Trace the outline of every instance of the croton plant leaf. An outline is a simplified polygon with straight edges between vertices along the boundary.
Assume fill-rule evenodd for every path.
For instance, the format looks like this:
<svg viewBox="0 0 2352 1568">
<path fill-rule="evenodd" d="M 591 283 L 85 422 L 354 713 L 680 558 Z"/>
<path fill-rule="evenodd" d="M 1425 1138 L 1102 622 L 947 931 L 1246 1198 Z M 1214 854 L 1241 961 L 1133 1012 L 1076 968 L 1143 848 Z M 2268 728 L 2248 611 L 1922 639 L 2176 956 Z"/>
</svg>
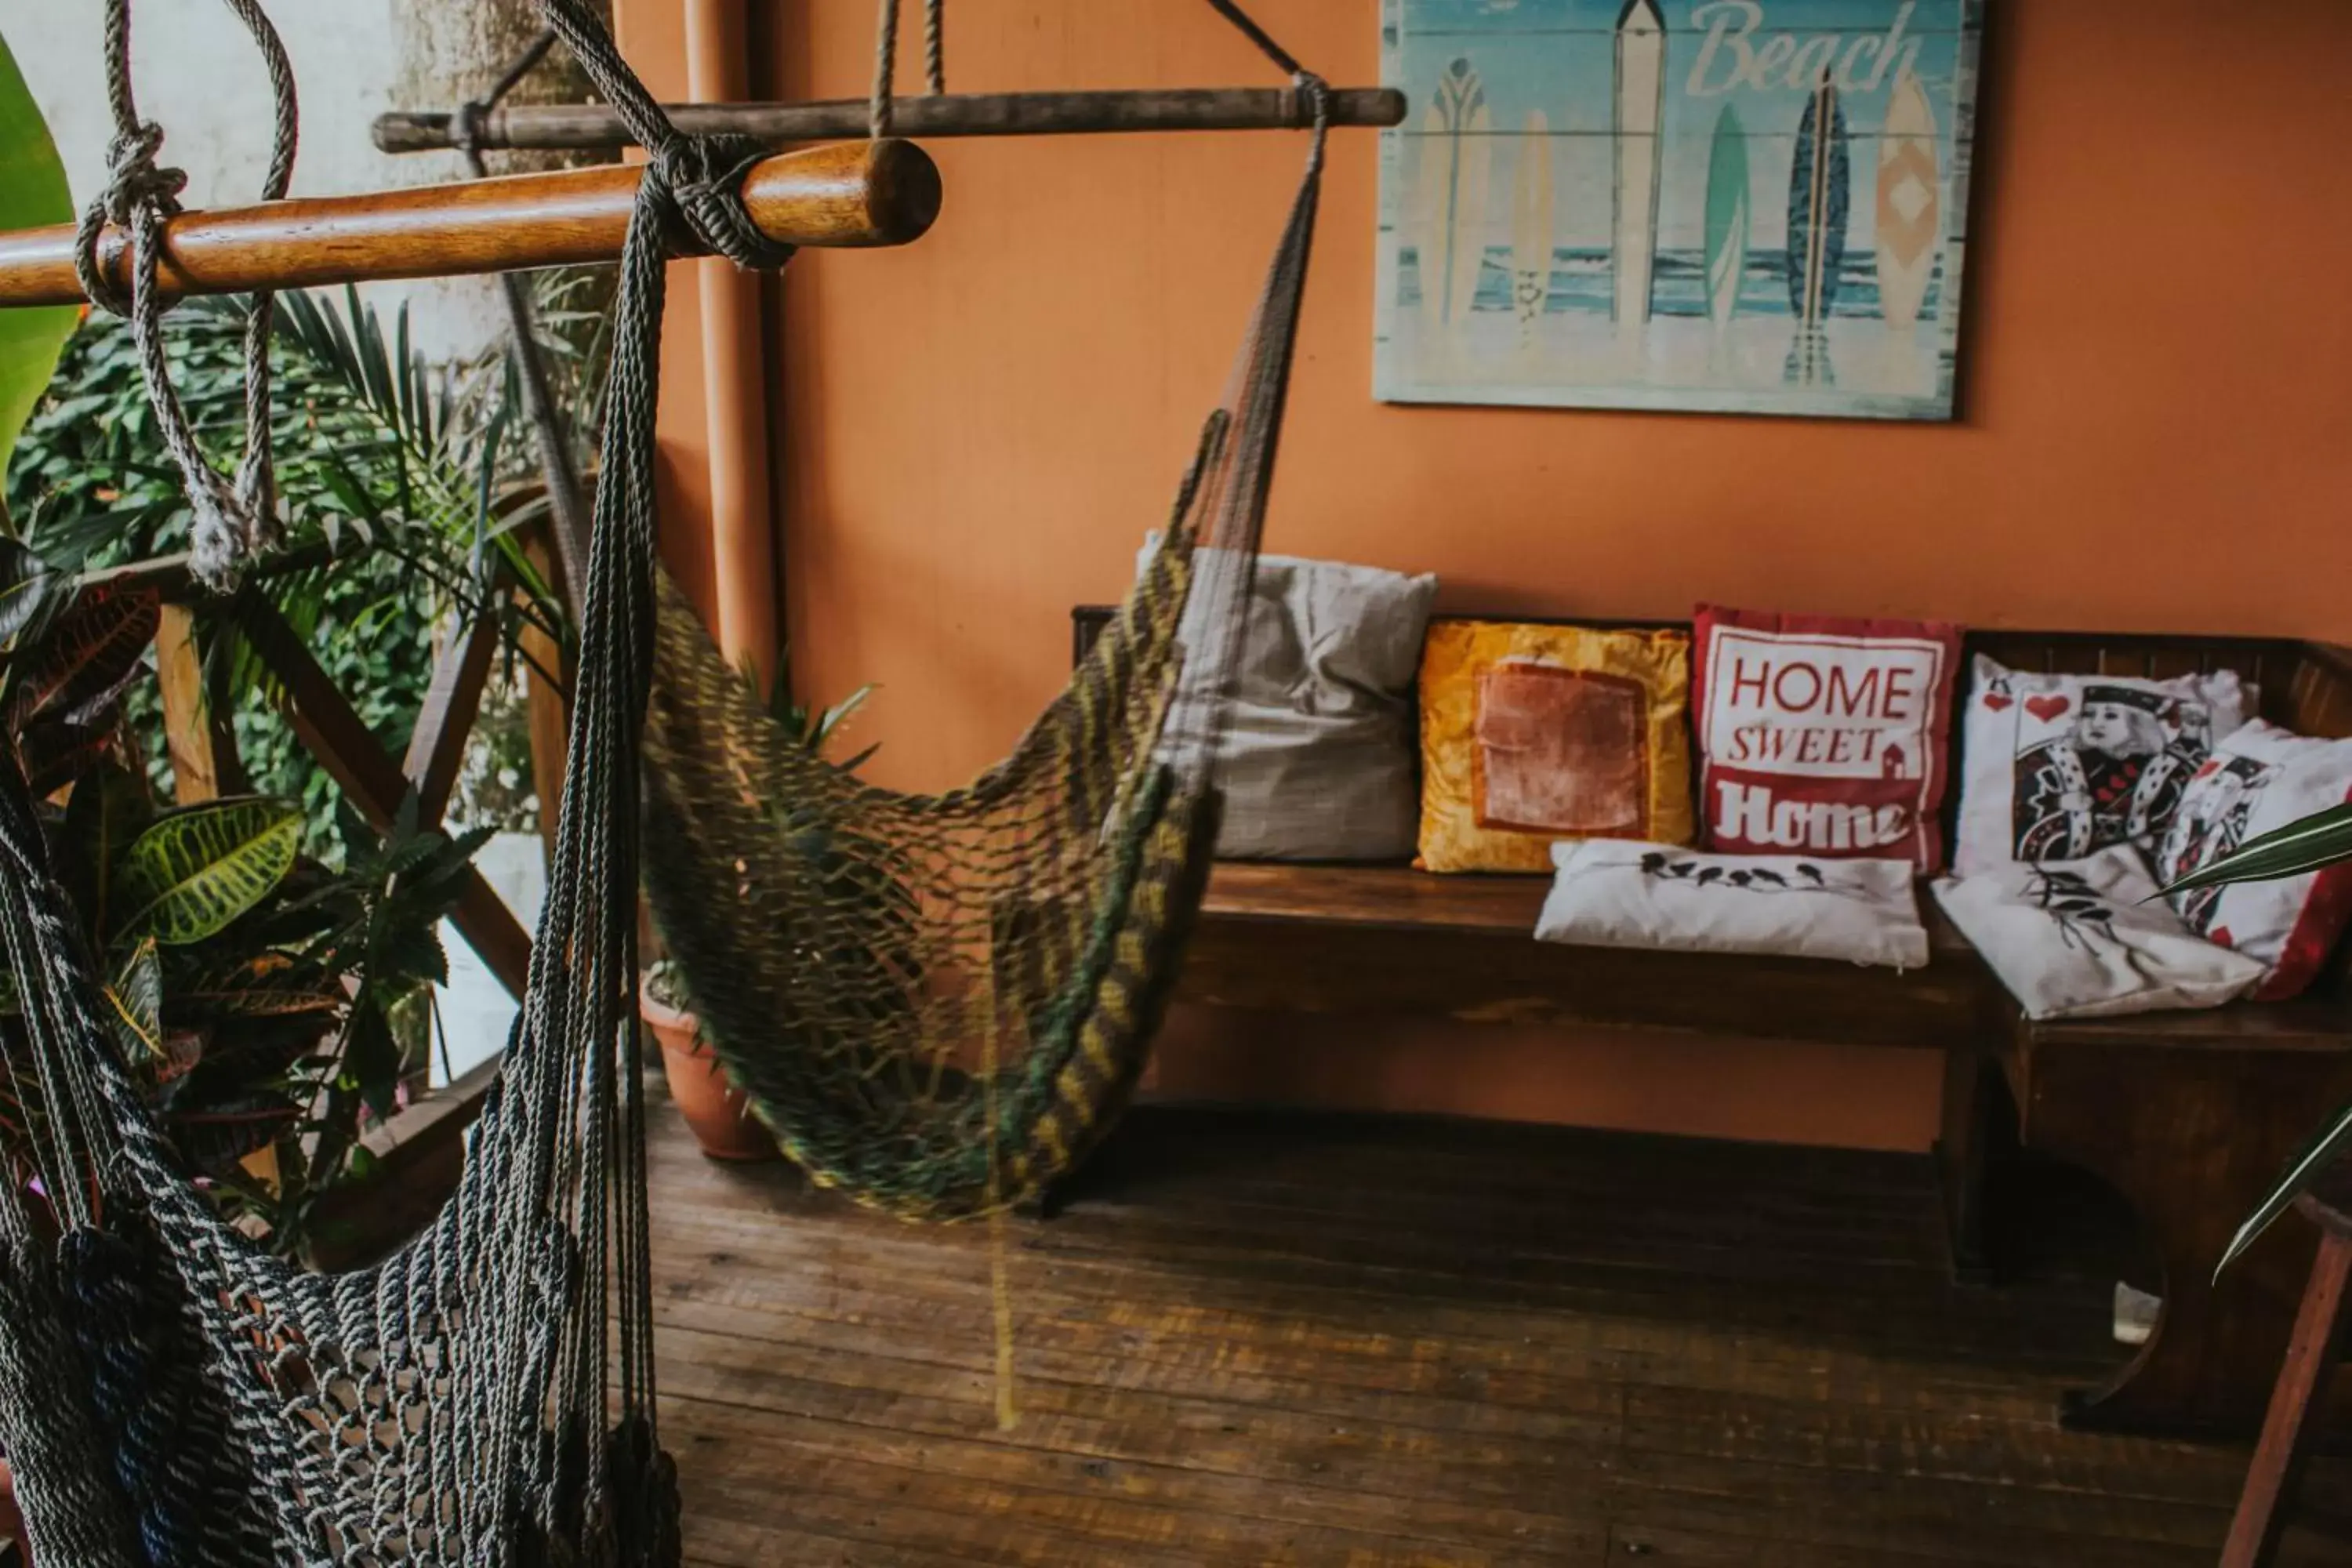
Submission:
<svg viewBox="0 0 2352 1568">
<path fill-rule="evenodd" d="M 126 591 L 101 587 L 86 589 L 56 623 L 12 679 L 8 717 L 12 726 L 21 731 L 45 720 L 78 726 L 99 726 L 108 719 L 110 707 L 142 669 L 145 651 L 154 641 L 160 621 L 160 599 L 152 590 Z"/>
<path fill-rule="evenodd" d="M 79 775 L 66 807 L 64 870 L 92 947 L 108 948 L 113 911 L 110 900 L 121 861 L 131 845 L 154 818 L 154 807 L 146 780 L 118 762 L 109 761 Z"/>
<path fill-rule="evenodd" d="M 163 1059 L 164 1033 L 162 1016 L 163 984 L 157 946 L 152 938 L 142 941 L 122 962 L 105 994 L 112 1016 L 110 1020 L 130 1064 L 137 1068 L 151 1068 Z"/>
<path fill-rule="evenodd" d="M 119 929 L 125 936 L 148 935 L 164 946 L 187 945 L 218 933 L 268 896 L 295 865 L 305 818 L 299 804 L 243 796 L 212 803 L 165 815 L 141 834 L 125 853 L 113 903 L 124 913 Z"/>
<path fill-rule="evenodd" d="M 72 599 L 72 574 L 54 571 L 48 563 L 21 541 L 0 537 L 0 652 L 37 641 L 51 620 Z"/>
<path fill-rule="evenodd" d="M 70 222 L 75 213 L 64 167 L 45 121 L 5 40 L 0 37 L 0 232 Z M 79 310 L 68 307 L 0 310 L 0 476 L 4 476 L 16 440 L 54 373 L 60 352 L 77 324 Z"/>
</svg>

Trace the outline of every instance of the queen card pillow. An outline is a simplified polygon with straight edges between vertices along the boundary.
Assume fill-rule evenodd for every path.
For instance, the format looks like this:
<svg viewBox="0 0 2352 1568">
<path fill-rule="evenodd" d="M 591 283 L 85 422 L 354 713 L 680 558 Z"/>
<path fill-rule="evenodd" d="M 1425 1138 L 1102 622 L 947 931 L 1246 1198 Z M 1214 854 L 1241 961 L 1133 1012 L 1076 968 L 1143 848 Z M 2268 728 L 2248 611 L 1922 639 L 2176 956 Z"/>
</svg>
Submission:
<svg viewBox="0 0 2352 1568">
<path fill-rule="evenodd" d="M 2352 742 L 2303 738 L 2257 719 L 2221 741 L 2189 779 L 2164 837 L 2157 868 L 2168 884 L 2210 866 L 2252 838 L 2352 799 Z M 2234 949 L 2266 966 L 2257 999 L 2278 1000 L 2302 992 L 2317 974 L 2352 913 L 2352 866 L 2336 866 L 2294 878 L 2202 888 L 2172 896 L 2173 906 L 2190 929 L 2217 944 Z"/>
<path fill-rule="evenodd" d="M 1687 844 L 1692 838 L 1687 714 L 1690 642 L 1683 633 L 1605 630 L 1548 625 L 1444 620 L 1432 624 L 1423 647 L 1420 682 L 1423 780 L 1418 864 L 1431 871 L 1544 871 L 1551 868 L 1550 847 L 1556 840 L 1606 837 Z"/>
<path fill-rule="evenodd" d="M 1703 764 L 1701 814 L 1707 847 L 1721 852 L 1905 860 L 1930 873 L 1943 861 L 1938 818 L 1948 767 L 1948 718 L 1960 647 L 1960 629 L 1947 624 L 1768 615 L 1702 606 L 1696 616 L 1698 666 L 1694 697 Z"/>
<path fill-rule="evenodd" d="M 1929 938 L 1919 919 L 1909 861 L 1714 855 L 1649 843 L 1592 840 L 1553 846 L 1557 874 L 1538 924 L 1538 940 L 1592 946 L 1809 957 L 1906 969 L 1923 967 L 1929 960 Z"/>
<path fill-rule="evenodd" d="M 2216 742 L 2236 731 L 2251 715 L 2251 693 L 2230 670 L 2163 680 L 2014 671 L 1980 654 L 1975 660 L 1964 735 L 1965 780 L 1955 869 L 1966 877 L 2010 861 L 2076 860 L 2115 845 L 2130 844 L 2152 858 L 2159 850 L 2184 792 Z"/>
</svg>

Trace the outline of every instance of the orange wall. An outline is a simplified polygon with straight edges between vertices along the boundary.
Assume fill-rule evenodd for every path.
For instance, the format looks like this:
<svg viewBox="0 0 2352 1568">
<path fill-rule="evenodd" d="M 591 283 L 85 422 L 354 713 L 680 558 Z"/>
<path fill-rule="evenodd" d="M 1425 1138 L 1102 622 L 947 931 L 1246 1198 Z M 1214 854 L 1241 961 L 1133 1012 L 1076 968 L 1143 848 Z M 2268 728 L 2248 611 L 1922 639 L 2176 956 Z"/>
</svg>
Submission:
<svg viewBox="0 0 2352 1568">
<path fill-rule="evenodd" d="M 1698 600 L 2022 626 L 2268 632 L 2351 639 L 2352 294 L 2339 280 L 2352 250 L 2352 107 L 2331 73 L 2352 56 L 2352 6 L 2336 0 L 2272 0 L 2257 27 L 2211 0 L 1997 4 L 1987 54 L 1963 355 L 1964 420 L 1949 426 L 1380 405 L 1369 397 L 1377 137 L 1337 132 L 1268 547 L 1441 574 L 1447 607 L 1669 617 Z M 803 256 L 784 286 L 781 437 L 787 500 L 787 602 L 800 679 L 821 696 L 878 681 L 867 730 L 883 783 L 936 787 L 999 755 L 1065 673 L 1068 605 L 1116 595 L 1219 387 L 1299 166 L 1299 137 L 1226 134 L 935 143 L 949 196 L 935 234 L 905 252 Z M 1937 1077 L 1932 1060 L 1684 1040 L 1451 1037 L 1268 1020 L 1215 1028 L 1181 1019 L 1162 1070 L 1168 1085 L 1915 1148 L 1932 1137 Z M 1264 61 L 1193 0 L 952 0 L 950 85 L 966 89 L 1265 81 Z M 777 19 L 772 89 L 792 97 L 861 94 L 872 55 L 867 0 L 787 0 Z M 1255 0 L 1268 28 L 1339 83 L 1378 73 L 1374 0 Z M 621 0 L 630 47 L 660 75 L 678 0 Z M 692 360 L 670 354 L 666 427 L 686 468 L 697 440 Z M 677 299 L 671 339 L 689 350 L 695 314 Z"/>
</svg>

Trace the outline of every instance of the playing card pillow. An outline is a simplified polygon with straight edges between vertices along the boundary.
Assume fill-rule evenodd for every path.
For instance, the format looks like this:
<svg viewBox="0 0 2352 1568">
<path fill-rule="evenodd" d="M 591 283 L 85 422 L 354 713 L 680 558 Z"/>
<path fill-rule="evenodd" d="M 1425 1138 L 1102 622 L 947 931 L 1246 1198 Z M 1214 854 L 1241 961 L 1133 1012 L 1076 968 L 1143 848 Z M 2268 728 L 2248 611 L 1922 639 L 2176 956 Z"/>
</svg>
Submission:
<svg viewBox="0 0 2352 1568">
<path fill-rule="evenodd" d="M 1934 894 L 1955 924 L 1979 952 L 2032 1019 L 2090 1017 L 2219 1005 L 2250 991 L 2263 976 L 2260 962 L 2198 937 L 2161 899 L 2136 848 L 2116 845 L 2084 860 L 2042 863 L 2005 862 L 1977 875 L 1937 882 Z"/>
<path fill-rule="evenodd" d="M 1731 853 L 1793 853 L 1830 858 L 1902 858 L 1930 873 L 1943 863 L 1938 816 L 1948 776 L 1949 713 L 1960 648 L 1960 629 L 1946 624 L 1767 615 L 1702 606 L 1696 616 L 1698 661 L 1695 694 L 1703 765 L 1701 812 L 1708 848 Z"/>
<path fill-rule="evenodd" d="M 2233 671 L 2162 679 L 2013 671 L 1981 655 L 1976 658 L 1964 733 L 1965 773 L 1955 870 L 1968 876 L 2008 861 L 2078 860 L 2112 845 L 2129 844 L 2155 858 L 2188 784 L 2217 741 L 2232 733 L 2252 715 L 2252 695 Z"/>
<path fill-rule="evenodd" d="M 2157 868 L 2167 884 L 2218 861 L 2250 839 L 2352 798 L 2352 742 L 2304 738 L 2256 719 L 2221 742 L 2189 780 L 2163 842 Z M 2255 994 L 2259 1000 L 2283 999 L 2303 991 L 2316 976 L 2352 913 L 2352 867 L 2339 866 L 2290 879 L 2203 888 L 2173 896 L 2173 906 L 2191 930 L 2263 963 L 2268 973 Z"/>
<path fill-rule="evenodd" d="M 1909 861 L 1713 855 L 1648 843 L 1593 840 L 1553 847 L 1557 874 L 1535 932 L 1540 940 L 1594 946 L 1810 957 L 1906 969 L 1923 966 L 1928 960 L 1928 937 L 1919 920 Z"/>
<path fill-rule="evenodd" d="M 1569 626 L 1446 620 L 1432 624 L 1423 647 L 1421 675 L 1422 812 L 1417 864 L 1432 871 L 1547 871 L 1554 841 L 1599 836 L 1686 844 L 1693 838 L 1687 735 L 1689 638 L 1679 632 L 1607 631 Z"/>
</svg>

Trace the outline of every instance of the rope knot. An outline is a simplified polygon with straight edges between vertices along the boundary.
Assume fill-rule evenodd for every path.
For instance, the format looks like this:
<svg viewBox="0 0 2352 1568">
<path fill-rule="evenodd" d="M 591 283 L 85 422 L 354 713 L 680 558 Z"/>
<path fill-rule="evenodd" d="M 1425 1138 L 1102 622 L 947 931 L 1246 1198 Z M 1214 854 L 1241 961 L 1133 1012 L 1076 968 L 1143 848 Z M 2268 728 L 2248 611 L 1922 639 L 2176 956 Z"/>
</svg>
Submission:
<svg viewBox="0 0 2352 1568">
<path fill-rule="evenodd" d="M 164 139 L 160 124 L 144 121 L 120 131 L 108 143 L 106 184 L 83 213 L 77 231 L 75 261 L 78 277 L 86 295 L 96 304 L 119 317 L 131 314 L 132 293 L 118 285 L 111 270 L 103 266 L 100 251 L 105 227 L 110 223 L 128 236 L 159 226 L 182 209 L 178 199 L 187 184 L 185 172 L 156 163 Z"/>
<path fill-rule="evenodd" d="M 154 121 L 146 121 L 110 140 L 108 157 L 109 184 L 101 197 L 111 221 L 126 226 L 137 211 L 152 208 L 166 218 L 180 212 L 178 198 L 186 186 L 186 173 L 177 168 L 160 165 L 156 161 L 163 142 L 163 129 Z"/>
<path fill-rule="evenodd" d="M 750 168 L 771 154 L 767 146 L 751 138 L 734 135 L 679 136 L 671 139 L 653 154 L 646 181 L 667 209 L 676 213 L 692 237 L 708 249 L 746 268 L 778 269 L 793 256 L 794 247 L 772 240 L 751 217 L 740 190 Z"/>
</svg>

